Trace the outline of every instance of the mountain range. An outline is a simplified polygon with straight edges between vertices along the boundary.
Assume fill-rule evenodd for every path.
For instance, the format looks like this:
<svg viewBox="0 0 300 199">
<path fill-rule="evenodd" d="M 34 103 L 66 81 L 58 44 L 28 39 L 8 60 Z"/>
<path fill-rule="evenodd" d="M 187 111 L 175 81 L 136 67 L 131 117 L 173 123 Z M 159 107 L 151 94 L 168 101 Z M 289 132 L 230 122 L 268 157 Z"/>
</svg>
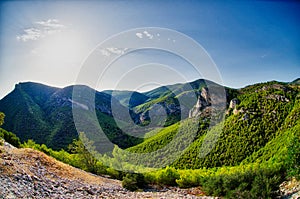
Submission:
<svg viewBox="0 0 300 199">
<path fill-rule="evenodd" d="M 3 128 L 13 132 L 23 141 L 32 139 L 38 143 L 44 143 L 51 148 L 56 149 L 66 148 L 78 134 L 73 121 L 72 106 L 84 109 L 90 106 L 94 106 L 98 119 L 104 131 L 111 141 L 122 148 L 126 148 L 141 142 L 142 139 L 124 134 L 114 120 L 124 120 L 121 114 L 113 117 L 111 105 L 120 112 L 125 114 L 129 111 L 131 118 L 135 124 L 147 126 L 150 122 L 149 111 L 154 108 L 156 104 L 161 104 L 167 113 L 166 121 L 158 121 L 158 123 L 149 127 L 149 131 L 159 126 L 167 126 L 175 123 L 180 120 L 181 110 L 178 104 L 177 96 L 169 89 L 176 90 L 179 94 L 183 94 L 180 90 L 187 92 L 183 87 L 191 84 L 180 84 L 172 85 L 168 88 L 164 86 L 145 93 L 125 91 L 109 91 L 99 92 L 86 86 L 79 85 L 60 88 L 50 87 L 42 84 L 31 82 L 26 82 L 15 85 L 15 89 L 0 101 L 0 112 L 4 112 L 6 116 L 6 121 Z M 77 102 L 73 100 L 72 92 L 75 87 L 84 96 L 88 96 L 92 95 L 95 105 L 91 105 Z M 198 80 L 191 83 L 193 91 L 199 91 L 205 84 L 205 80 Z M 126 122 L 122 121 L 125 125 L 130 126 L 128 120 Z"/>
<path fill-rule="evenodd" d="M 74 110 L 79 110 L 80 114 L 85 114 L 83 123 L 85 128 L 96 134 L 99 130 L 99 123 L 105 135 L 94 137 L 95 145 L 101 150 L 112 150 L 116 147 L 135 153 L 146 153 L 153 152 L 166 146 L 176 136 L 180 126 L 185 133 L 176 138 L 182 144 L 188 139 L 191 125 L 196 119 L 199 124 L 191 144 L 185 149 L 178 159 L 174 159 L 172 165 L 177 168 L 191 168 L 214 167 L 226 165 L 235 165 L 271 158 L 281 150 L 278 141 L 290 138 L 289 134 L 299 129 L 299 90 L 299 79 L 289 83 L 274 81 L 252 85 L 239 89 L 226 88 L 207 80 L 200 79 L 192 82 L 160 87 L 144 93 L 127 91 L 114 91 L 110 90 L 99 92 L 86 86 L 78 85 L 61 88 L 50 87 L 42 84 L 32 82 L 18 83 L 12 92 L 0 100 L 0 112 L 4 112 L 6 116 L 3 128 L 14 133 L 23 141 L 31 139 L 37 143 L 44 144 L 56 150 L 63 149 L 67 150 L 69 145 L 73 140 L 78 138 L 78 127 L 74 122 Z M 224 111 L 221 133 L 215 146 L 203 159 L 198 155 L 203 149 L 202 144 L 211 130 L 210 125 L 212 109 L 212 94 L 209 88 L 222 88 L 224 92 Z M 154 166 L 161 155 L 154 153 L 152 159 L 146 159 Z M 195 100 L 186 102 L 184 98 L 195 94 Z M 74 95 L 75 89 L 77 94 L 84 97 L 79 98 Z M 112 143 L 108 145 L 107 138 Z M 133 161 L 142 161 L 138 159 Z"/>
</svg>

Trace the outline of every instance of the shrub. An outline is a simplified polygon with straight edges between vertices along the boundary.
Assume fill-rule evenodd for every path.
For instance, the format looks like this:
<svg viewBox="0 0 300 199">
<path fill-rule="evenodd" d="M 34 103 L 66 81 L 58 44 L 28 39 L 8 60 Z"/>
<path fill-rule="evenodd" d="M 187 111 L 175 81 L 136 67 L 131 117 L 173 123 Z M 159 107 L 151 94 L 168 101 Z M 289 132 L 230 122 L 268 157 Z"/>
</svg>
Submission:
<svg viewBox="0 0 300 199">
<path fill-rule="evenodd" d="M 196 175 L 190 171 L 184 171 L 180 173 L 180 179 L 177 179 L 176 182 L 179 186 L 179 187 L 183 188 L 187 188 L 192 187 L 199 186 L 200 182 L 200 177 Z"/>
<path fill-rule="evenodd" d="M 295 136 L 292 140 L 288 148 L 288 158 L 287 162 L 288 174 L 289 177 L 294 177 L 299 180 L 300 178 L 300 138 L 297 136 Z"/>
<path fill-rule="evenodd" d="M 123 187 L 131 191 L 134 191 L 140 188 L 143 188 L 145 184 L 144 177 L 142 174 L 128 173 L 129 174 L 125 174 L 127 175 L 123 177 L 122 184 Z"/>
<path fill-rule="evenodd" d="M 120 172 L 112 168 L 107 168 L 106 170 L 107 174 L 111 176 L 113 178 L 120 180 L 122 180 L 123 174 L 122 176 L 122 172 Z"/>
<path fill-rule="evenodd" d="M 217 196 L 221 196 L 225 195 L 225 192 L 223 186 L 223 176 L 219 175 L 215 176 L 211 176 L 204 178 L 203 177 L 202 183 L 204 192 L 209 195 Z"/>
<path fill-rule="evenodd" d="M 0 128 L 0 137 L 2 138 L 7 142 L 14 146 L 19 148 L 21 145 L 20 139 L 13 133 Z"/>
<path fill-rule="evenodd" d="M 283 178 L 280 176 L 281 170 L 279 169 L 260 168 L 259 170 L 251 170 L 242 172 L 238 172 L 225 174 L 216 174 L 205 177 L 201 182 L 201 183 L 206 194 L 210 195 L 219 196 L 224 196 L 227 198 L 273 198 L 276 196 L 276 192 Z"/>
<path fill-rule="evenodd" d="M 157 181 L 159 184 L 170 185 L 172 186 L 177 185 L 176 180 L 180 178 L 180 176 L 176 169 L 171 167 L 166 167 L 166 168 L 158 172 Z"/>
</svg>

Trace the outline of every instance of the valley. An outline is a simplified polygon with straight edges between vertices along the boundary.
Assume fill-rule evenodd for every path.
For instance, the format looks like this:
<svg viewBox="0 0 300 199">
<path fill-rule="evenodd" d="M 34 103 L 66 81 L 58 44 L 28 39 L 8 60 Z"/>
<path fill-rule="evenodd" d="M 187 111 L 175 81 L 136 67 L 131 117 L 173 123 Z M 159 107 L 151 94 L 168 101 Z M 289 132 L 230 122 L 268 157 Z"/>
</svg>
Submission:
<svg viewBox="0 0 300 199">
<path fill-rule="evenodd" d="M 17 84 L 14 90 L 0 101 L 0 112 L 5 113 L 5 121 L 2 128 L 15 134 L 19 137 L 23 147 L 38 150 L 68 164 L 99 175 L 108 175 L 122 181 L 124 187 L 130 190 L 145 189 L 148 185 L 177 186 L 182 188 L 201 187 L 201 193 L 207 195 L 231 197 L 241 196 L 255 198 L 261 195 L 263 199 L 280 195 L 279 186 L 283 181 L 299 175 L 299 164 L 300 110 L 300 88 L 298 80 L 287 83 L 274 81 L 252 85 L 239 89 L 227 88 L 206 80 L 199 79 L 193 82 L 160 87 L 144 93 L 125 91 L 110 91 L 98 92 L 86 86 L 79 85 L 62 88 L 55 88 L 31 82 Z M 209 88 L 223 91 L 224 95 L 211 93 Z M 77 110 L 83 120 L 76 121 Z M 193 94 L 197 98 L 192 100 L 185 100 Z M 81 98 L 74 96 L 74 89 Z M 98 134 L 102 130 L 104 134 Z"/>
</svg>

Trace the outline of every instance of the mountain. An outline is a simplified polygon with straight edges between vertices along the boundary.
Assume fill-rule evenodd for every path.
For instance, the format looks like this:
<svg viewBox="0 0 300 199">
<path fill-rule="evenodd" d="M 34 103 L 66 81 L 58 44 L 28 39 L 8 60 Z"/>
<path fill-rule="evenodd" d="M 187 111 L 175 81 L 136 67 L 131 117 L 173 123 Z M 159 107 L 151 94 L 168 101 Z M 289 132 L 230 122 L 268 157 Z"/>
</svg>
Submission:
<svg viewBox="0 0 300 199">
<path fill-rule="evenodd" d="M 182 169 L 187 168 L 197 169 L 205 167 L 208 168 L 239 165 L 241 163 L 250 163 L 258 161 L 262 162 L 274 158 L 281 158 L 282 152 L 288 145 L 290 139 L 300 132 L 300 87 L 274 81 L 248 86 L 238 90 L 236 97 L 232 99 L 226 112 L 226 116 L 224 121 L 221 125 L 221 130 L 217 126 L 212 129 L 208 129 L 209 121 L 200 117 L 199 128 L 196 135 L 189 134 L 191 124 L 194 123 L 193 118 L 189 118 L 173 125 L 167 127 L 146 138 L 142 143 L 127 149 L 129 151 L 135 153 L 151 153 L 153 154 L 143 161 L 154 166 L 162 163 L 156 160 L 163 156 L 167 157 L 167 154 L 179 148 L 179 145 L 170 145 L 171 141 L 176 138 L 178 143 L 185 143 L 190 136 L 194 136 L 194 140 L 173 163 L 172 166 Z M 202 145 L 207 137 L 212 136 L 215 132 L 219 132 L 218 139 L 215 146 L 211 150 L 204 158 L 198 155 L 210 145 Z M 153 153 L 166 146 L 169 147 L 165 155 L 161 153 Z M 139 158 L 129 160 L 137 163 L 144 162 Z M 184 130 L 184 134 L 180 135 L 179 128 Z"/>
<path fill-rule="evenodd" d="M 239 89 L 224 88 L 217 84 L 206 80 L 197 80 L 193 82 L 177 84 L 160 87 L 144 93 L 125 91 L 109 91 L 99 92 L 82 85 L 70 86 L 63 88 L 55 88 L 40 84 L 30 82 L 17 84 L 14 90 L 0 101 L 0 112 L 4 112 L 6 116 L 3 128 L 16 134 L 23 142 L 31 138 L 38 143 L 43 143 L 54 149 L 66 149 L 73 139 L 78 138 L 78 131 L 86 131 L 96 143 L 97 149 L 110 151 L 114 148 L 114 144 L 121 148 L 132 152 L 143 153 L 154 151 L 162 148 L 175 137 L 183 144 L 192 137 L 192 142 L 180 157 L 173 162 L 173 166 L 179 168 L 190 168 L 213 167 L 227 165 L 236 165 L 246 160 L 251 162 L 256 154 L 280 135 L 292 128 L 297 128 L 296 123 L 288 126 L 287 123 L 298 120 L 299 86 L 275 81 L 252 85 Z M 201 159 L 198 155 L 203 148 L 202 144 L 213 129 L 209 129 L 211 114 L 221 103 L 226 110 L 225 120 L 220 126 L 221 130 L 219 139 L 211 153 Z M 217 90 L 223 88 L 225 100 L 221 100 L 222 96 L 214 95 L 215 107 L 212 106 L 212 88 Z M 188 133 L 196 118 L 199 127 L 193 136 Z M 77 112 L 81 116 L 80 125 L 75 126 L 74 121 Z M 151 159 L 147 159 L 148 162 L 158 163 L 154 154 Z M 179 127 L 186 133 L 176 137 Z M 185 100 L 192 95 L 196 95 L 192 101 Z M 105 134 L 99 134 L 102 128 Z M 74 96 L 74 89 L 76 94 L 81 97 Z"/>
<path fill-rule="evenodd" d="M 96 91 L 88 87 L 79 85 L 75 86 L 70 86 L 63 88 L 55 88 L 40 84 L 29 82 L 17 84 L 14 90 L 6 96 L 0 101 L 0 112 L 4 112 L 6 116 L 3 128 L 14 132 L 23 141 L 30 139 L 32 139 L 38 143 L 43 143 L 54 149 L 66 149 L 69 144 L 75 139 L 78 138 L 78 133 L 73 120 L 73 116 L 72 107 L 79 108 L 83 111 L 86 109 L 90 111 L 93 107 L 98 119 L 101 124 L 105 123 L 103 130 L 112 142 L 123 148 L 141 142 L 142 139 L 126 135 L 118 127 L 112 117 L 111 106 L 111 100 L 120 109 L 122 109 L 122 105 L 116 100 L 112 99 L 110 95 Z M 95 107 L 83 98 L 81 103 L 72 100 L 72 92 L 75 87 L 82 96 L 89 96 L 94 95 L 95 97 L 96 106 Z M 90 121 L 96 120 L 88 115 L 85 120 Z M 97 127 L 91 127 L 89 128 L 95 130 Z M 105 148 L 103 144 L 97 143 Z"/>
<path fill-rule="evenodd" d="M 129 107 L 131 108 L 139 105 L 142 104 L 148 100 L 149 98 L 148 96 L 142 93 L 141 93 L 134 91 L 123 91 L 113 90 L 115 91 L 109 90 L 102 91 L 112 96 L 116 99 L 124 106 Z"/>
<path fill-rule="evenodd" d="M 166 126 L 172 125 L 182 119 L 188 118 L 190 109 L 195 105 L 196 99 L 192 102 L 184 104 L 179 104 L 180 100 L 191 93 L 196 93 L 196 97 L 201 95 L 201 90 L 205 85 L 206 80 L 198 80 L 190 83 L 170 85 L 161 87 L 148 92 L 142 93 L 126 91 L 108 91 L 100 92 L 83 85 L 70 86 L 63 88 L 56 88 L 37 83 L 30 82 L 20 83 L 16 85 L 14 90 L 2 99 L 0 101 L 0 112 L 5 112 L 6 118 L 3 128 L 16 134 L 23 142 L 31 138 L 38 143 L 44 143 L 48 146 L 54 149 L 66 149 L 71 142 L 79 136 L 77 131 L 79 127 L 74 125 L 74 112 L 81 114 L 85 121 L 80 121 L 81 125 L 85 125 L 84 130 L 89 129 L 91 135 L 96 134 L 102 129 L 105 135 L 95 140 L 99 147 L 109 150 L 114 145 L 106 145 L 110 142 L 117 145 L 122 148 L 127 148 L 142 142 L 144 134 L 152 130 Z M 134 124 L 144 126 L 142 133 L 137 125 L 137 129 Z M 163 114 L 166 119 L 161 119 Z M 204 104 L 208 107 L 208 102 Z M 74 93 L 79 96 L 73 96 Z"/>
<path fill-rule="evenodd" d="M 14 90 L 0 101 L 0 112 L 4 112 L 7 116 L 3 128 L 17 134 L 23 140 L 32 139 L 55 149 L 66 149 L 73 139 L 78 137 L 78 132 L 84 131 L 87 138 L 94 141 L 96 145 L 88 144 L 83 147 L 95 147 L 99 150 L 113 152 L 99 157 L 97 164 L 101 169 L 103 165 L 109 166 L 104 173 L 120 177 L 127 171 L 133 172 L 149 171 L 147 167 L 160 169 L 142 174 L 146 184 L 176 185 L 183 187 L 199 186 L 207 195 L 222 196 L 229 198 L 274 198 L 280 194 L 279 185 L 285 180 L 293 181 L 292 177 L 299 178 L 300 120 L 300 87 L 297 80 L 291 83 L 286 83 L 274 81 L 250 85 L 240 89 L 225 88 L 215 83 L 203 80 L 198 80 L 193 82 L 160 87 L 150 91 L 142 93 L 125 91 L 112 91 L 98 92 L 86 86 L 79 85 L 62 88 L 54 88 L 30 82 L 17 84 Z M 80 154 L 70 154 L 64 151 L 56 152 L 42 145 L 32 144 L 39 149 L 55 157 L 60 154 L 59 158 L 64 159 L 71 164 L 79 160 Z M 138 183 L 138 175 L 125 174 L 122 181 L 127 185 L 134 186 Z M 83 168 L 88 168 L 89 163 L 79 162 Z M 102 128 L 104 134 L 100 133 Z"/>
<path fill-rule="evenodd" d="M 300 78 L 298 78 L 296 79 L 289 84 L 293 84 L 300 85 Z"/>
</svg>

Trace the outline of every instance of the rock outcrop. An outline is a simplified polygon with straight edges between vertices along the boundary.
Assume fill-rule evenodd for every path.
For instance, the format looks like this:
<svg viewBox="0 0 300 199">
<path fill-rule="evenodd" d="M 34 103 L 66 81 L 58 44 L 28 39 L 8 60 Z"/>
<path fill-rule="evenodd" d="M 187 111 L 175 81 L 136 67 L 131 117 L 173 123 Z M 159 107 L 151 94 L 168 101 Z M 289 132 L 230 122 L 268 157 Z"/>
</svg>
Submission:
<svg viewBox="0 0 300 199">
<path fill-rule="evenodd" d="M 210 106 L 211 106 L 211 99 L 207 88 L 203 87 L 201 91 L 199 96 L 198 97 L 197 101 L 194 107 L 190 110 L 189 114 L 189 118 L 196 117 L 207 111 L 203 111 L 206 109 Z"/>
</svg>

